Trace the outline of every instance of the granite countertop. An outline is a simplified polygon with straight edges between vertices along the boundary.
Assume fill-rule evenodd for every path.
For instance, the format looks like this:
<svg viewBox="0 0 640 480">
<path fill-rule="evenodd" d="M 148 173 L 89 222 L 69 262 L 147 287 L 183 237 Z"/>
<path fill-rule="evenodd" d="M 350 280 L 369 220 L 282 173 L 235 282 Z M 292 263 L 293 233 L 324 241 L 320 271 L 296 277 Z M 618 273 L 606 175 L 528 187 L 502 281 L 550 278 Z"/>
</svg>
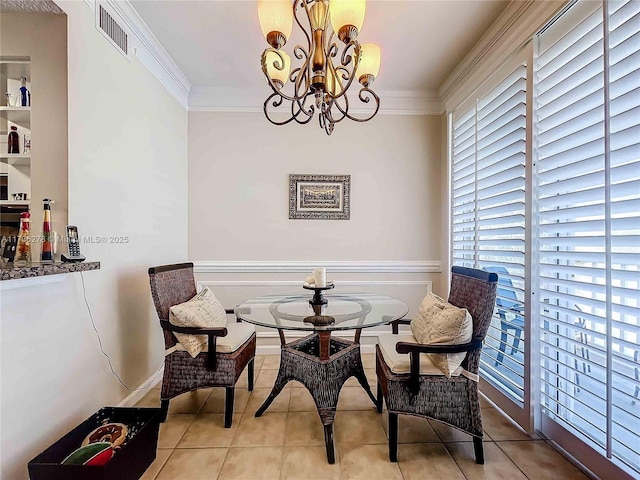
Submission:
<svg viewBox="0 0 640 480">
<path fill-rule="evenodd" d="M 78 262 L 70 263 L 64 262 L 46 263 L 33 262 L 25 266 L 2 265 L 0 272 L 0 281 L 38 277 L 49 275 L 65 274 L 75 272 L 95 270 L 100 269 L 100 262 Z"/>
</svg>

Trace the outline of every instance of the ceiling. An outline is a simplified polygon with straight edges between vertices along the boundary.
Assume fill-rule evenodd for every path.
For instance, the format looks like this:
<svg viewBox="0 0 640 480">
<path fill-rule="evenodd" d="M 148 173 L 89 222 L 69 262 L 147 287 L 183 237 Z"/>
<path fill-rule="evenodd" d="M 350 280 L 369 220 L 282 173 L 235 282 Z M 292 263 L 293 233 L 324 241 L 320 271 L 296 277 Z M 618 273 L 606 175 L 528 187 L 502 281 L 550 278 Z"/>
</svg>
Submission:
<svg viewBox="0 0 640 480">
<path fill-rule="evenodd" d="M 364 26 L 358 38 L 362 43 L 371 41 L 380 45 L 382 50 L 382 66 L 373 87 L 378 93 L 391 92 L 436 97 L 439 88 L 456 67 L 508 4 L 509 0 L 368 0 Z M 267 96 L 267 88 L 260 66 L 260 55 L 267 46 L 260 29 L 255 0 L 130 0 L 134 8 L 191 83 L 193 92 L 201 90 L 262 92 Z M 303 36 L 297 35 L 294 24 L 294 33 L 285 48 L 291 55 L 293 46 L 302 43 Z"/>
</svg>

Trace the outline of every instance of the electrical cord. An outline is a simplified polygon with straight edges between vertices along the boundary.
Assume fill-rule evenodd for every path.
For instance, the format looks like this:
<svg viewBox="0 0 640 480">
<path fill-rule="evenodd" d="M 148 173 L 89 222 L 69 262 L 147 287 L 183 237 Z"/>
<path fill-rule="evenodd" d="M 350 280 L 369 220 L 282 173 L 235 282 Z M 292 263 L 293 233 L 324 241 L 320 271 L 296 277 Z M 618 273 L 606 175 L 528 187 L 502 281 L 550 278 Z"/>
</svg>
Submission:
<svg viewBox="0 0 640 480">
<path fill-rule="evenodd" d="M 91 321 L 92 326 L 96 334 L 101 352 L 107 358 L 110 369 L 112 373 L 117 379 L 120 384 L 128 391 L 134 392 L 147 389 L 154 384 L 161 370 L 160 366 L 153 378 L 144 386 L 133 389 L 126 385 L 118 374 L 114 369 L 111 359 L 104 349 L 100 335 L 95 323 L 90 306 L 87 299 L 83 272 L 80 273 L 83 291 L 83 296 Z"/>
</svg>

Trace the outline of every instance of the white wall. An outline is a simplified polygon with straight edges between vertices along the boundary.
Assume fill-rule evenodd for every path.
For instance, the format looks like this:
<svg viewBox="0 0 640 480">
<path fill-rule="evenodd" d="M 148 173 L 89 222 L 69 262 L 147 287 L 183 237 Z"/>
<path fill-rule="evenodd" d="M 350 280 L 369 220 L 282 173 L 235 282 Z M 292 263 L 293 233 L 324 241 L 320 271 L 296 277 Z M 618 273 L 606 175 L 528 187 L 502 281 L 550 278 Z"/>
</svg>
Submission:
<svg viewBox="0 0 640 480">
<path fill-rule="evenodd" d="M 307 125 L 272 126 L 261 113 L 189 112 L 189 258 L 200 265 L 198 279 L 212 286 L 228 307 L 254 295 L 287 291 L 302 292 L 299 284 L 308 276 L 290 262 L 298 261 L 309 267 L 334 262 L 343 272 L 328 271 L 328 277 L 343 282 L 342 288 L 352 291 L 377 291 L 407 300 L 413 312 L 430 286 L 440 293 L 441 219 L 441 116 L 379 116 L 365 124 L 346 121 L 337 126 L 329 138 L 314 121 Z M 351 220 L 289 220 L 288 174 L 351 174 Z M 248 273 L 240 261 L 259 266 Z M 383 271 L 386 262 L 394 262 L 394 272 Z M 416 270 L 414 262 L 427 265 Z M 358 265 L 367 263 L 366 272 Z"/>
<path fill-rule="evenodd" d="M 105 349 L 111 357 L 115 369 L 129 386 L 138 387 L 162 365 L 163 341 L 149 293 L 147 268 L 152 265 L 186 260 L 187 254 L 187 113 L 134 56 L 129 63 L 95 30 L 93 9 L 84 1 L 57 2 L 68 14 L 69 145 L 69 221 L 77 225 L 81 236 L 125 237 L 128 243 L 84 243 L 81 248 L 88 259 L 101 261 L 102 269 L 84 274 L 87 298 Z M 77 273 L 55 278 L 63 282 L 7 290 L 7 285 L 17 281 L 1 282 L 1 415 L 1 478 L 15 480 L 27 478 L 26 462 L 102 406 L 119 404 L 129 393 L 117 384 L 100 350 L 82 294 L 81 276 Z"/>
<path fill-rule="evenodd" d="M 189 171 L 190 189 L 189 257 L 196 260 L 438 260 L 440 240 L 432 231 L 440 223 L 440 121 L 438 116 L 378 116 L 366 124 L 340 123 L 330 138 L 313 122 L 307 125 L 272 126 L 260 113 L 223 113 L 189 112 Z M 288 174 L 351 174 L 351 219 L 347 221 L 288 220 Z"/>
</svg>

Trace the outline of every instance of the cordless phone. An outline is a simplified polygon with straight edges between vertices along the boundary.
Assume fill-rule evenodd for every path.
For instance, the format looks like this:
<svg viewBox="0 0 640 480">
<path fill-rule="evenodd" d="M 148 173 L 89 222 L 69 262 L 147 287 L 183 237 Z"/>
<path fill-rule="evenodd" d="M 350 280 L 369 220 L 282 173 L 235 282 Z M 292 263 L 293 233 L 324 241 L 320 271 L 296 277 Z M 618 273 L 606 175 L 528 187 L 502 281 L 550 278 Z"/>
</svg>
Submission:
<svg viewBox="0 0 640 480">
<path fill-rule="evenodd" d="M 78 234 L 77 227 L 72 225 L 67 225 L 66 229 L 67 233 L 67 237 L 68 245 L 69 255 L 62 254 L 61 258 L 63 262 L 80 262 L 85 260 L 85 256 L 80 254 L 80 247 Z"/>
</svg>

